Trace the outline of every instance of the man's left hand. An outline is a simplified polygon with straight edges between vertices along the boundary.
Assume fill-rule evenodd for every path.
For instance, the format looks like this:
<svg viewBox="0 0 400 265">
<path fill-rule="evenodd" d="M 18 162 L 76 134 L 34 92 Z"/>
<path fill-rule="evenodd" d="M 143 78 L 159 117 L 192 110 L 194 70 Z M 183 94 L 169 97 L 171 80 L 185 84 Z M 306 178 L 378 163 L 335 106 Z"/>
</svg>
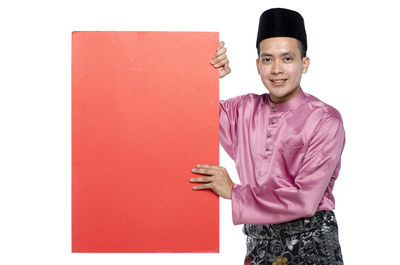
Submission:
<svg viewBox="0 0 400 265">
<path fill-rule="evenodd" d="M 207 182 L 207 184 L 200 185 L 192 187 L 194 190 L 209 189 L 213 190 L 216 194 L 226 199 L 231 199 L 231 195 L 233 184 L 234 184 L 231 179 L 227 171 L 224 167 L 213 165 L 199 165 L 191 171 L 194 173 L 208 175 L 204 177 L 191 178 L 189 182 Z"/>
</svg>

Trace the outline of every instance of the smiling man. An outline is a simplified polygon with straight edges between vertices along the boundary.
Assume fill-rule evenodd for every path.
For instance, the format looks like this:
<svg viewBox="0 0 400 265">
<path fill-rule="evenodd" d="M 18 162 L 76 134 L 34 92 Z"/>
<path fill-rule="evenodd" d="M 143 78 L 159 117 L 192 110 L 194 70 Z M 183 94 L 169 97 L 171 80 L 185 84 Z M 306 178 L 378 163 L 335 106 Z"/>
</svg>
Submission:
<svg viewBox="0 0 400 265">
<path fill-rule="evenodd" d="M 251 93 L 220 101 L 220 143 L 228 154 L 235 162 L 241 184 L 234 184 L 225 168 L 214 165 L 199 165 L 192 171 L 206 176 L 191 179 L 192 182 L 206 182 L 193 189 L 211 189 L 217 194 L 232 201 L 232 217 L 234 225 L 244 224 L 243 231 L 247 238 L 247 252 L 244 264 L 344 264 L 338 237 L 338 228 L 334 212 L 335 202 L 332 191 L 340 170 L 341 156 L 345 141 L 345 135 L 341 115 L 336 109 L 313 96 L 304 92 L 300 85 L 302 74 L 307 72 L 311 60 L 306 56 L 307 40 L 303 18 L 299 13 L 288 9 L 274 8 L 266 11 L 261 15 L 256 45 L 258 54 L 256 62 L 258 72 L 264 85 L 269 93 L 258 95 Z M 212 62 L 219 69 L 221 78 L 230 72 L 229 63 L 223 41 Z"/>
</svg>

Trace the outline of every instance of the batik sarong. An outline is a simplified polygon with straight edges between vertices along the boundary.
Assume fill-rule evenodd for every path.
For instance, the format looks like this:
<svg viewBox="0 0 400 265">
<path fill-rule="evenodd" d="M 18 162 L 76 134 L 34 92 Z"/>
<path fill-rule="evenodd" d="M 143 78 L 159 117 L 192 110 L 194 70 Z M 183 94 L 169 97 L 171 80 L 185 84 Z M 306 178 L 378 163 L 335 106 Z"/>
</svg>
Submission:
<svg viewBox="0 0 400 265">
<path fill-rule="evenodd" d="M 276 224 L 243 224 L 243 233 L 248 236 L 246 237 L 247 252 L 244 263 L 246 265 L 303 265 L 307 264 L 324 265 L 336 265 L 343 264 L 343 260 L 338 237 L 338 228 L 335 216 L 333 211 L 318 211 L 313 217 L 301 218 L 288 222 Z"/>
</svg>

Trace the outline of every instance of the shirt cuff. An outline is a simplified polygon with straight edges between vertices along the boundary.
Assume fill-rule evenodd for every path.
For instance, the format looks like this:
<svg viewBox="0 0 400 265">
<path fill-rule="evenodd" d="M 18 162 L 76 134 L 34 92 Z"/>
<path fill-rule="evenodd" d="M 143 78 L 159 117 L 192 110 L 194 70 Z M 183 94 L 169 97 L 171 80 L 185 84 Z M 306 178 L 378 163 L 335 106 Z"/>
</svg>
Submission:
<svg viewBox="0 0 400 265">
<path fill-rule="evenodd" d="M 234 184 L 232 188 L 231 198 L 232 208 L 232 220 L 234 225 L 238 225 L 241 224 L 240 220 L 241 213 L 240 209 L 241 209 L 240 203 L 241 205 L 239 190 L 239 188 L 242 186 L 238 184 Z"/>
</svg>

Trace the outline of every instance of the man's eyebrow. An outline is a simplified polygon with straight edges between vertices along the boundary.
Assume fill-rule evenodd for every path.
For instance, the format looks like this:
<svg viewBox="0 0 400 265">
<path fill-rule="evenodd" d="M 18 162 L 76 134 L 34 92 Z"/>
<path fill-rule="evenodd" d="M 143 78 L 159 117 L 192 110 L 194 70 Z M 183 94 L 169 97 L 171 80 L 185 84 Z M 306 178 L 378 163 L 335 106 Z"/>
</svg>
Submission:
<svg viewBox="0 0 400 265">
<path fill-rule="evenodd" d="M 282 56 L 291 55 L 291 56 L 295 56 L 295 53 L 294 53 L 290 51 L 286 52 L 280 55 Z"/>
<path fill-rule="evenodd" d="M 262 57 L 267 56 L 274 56 L 272 54 L 264 53 L 263 52 L 260 56 Z"/>
</svg>

